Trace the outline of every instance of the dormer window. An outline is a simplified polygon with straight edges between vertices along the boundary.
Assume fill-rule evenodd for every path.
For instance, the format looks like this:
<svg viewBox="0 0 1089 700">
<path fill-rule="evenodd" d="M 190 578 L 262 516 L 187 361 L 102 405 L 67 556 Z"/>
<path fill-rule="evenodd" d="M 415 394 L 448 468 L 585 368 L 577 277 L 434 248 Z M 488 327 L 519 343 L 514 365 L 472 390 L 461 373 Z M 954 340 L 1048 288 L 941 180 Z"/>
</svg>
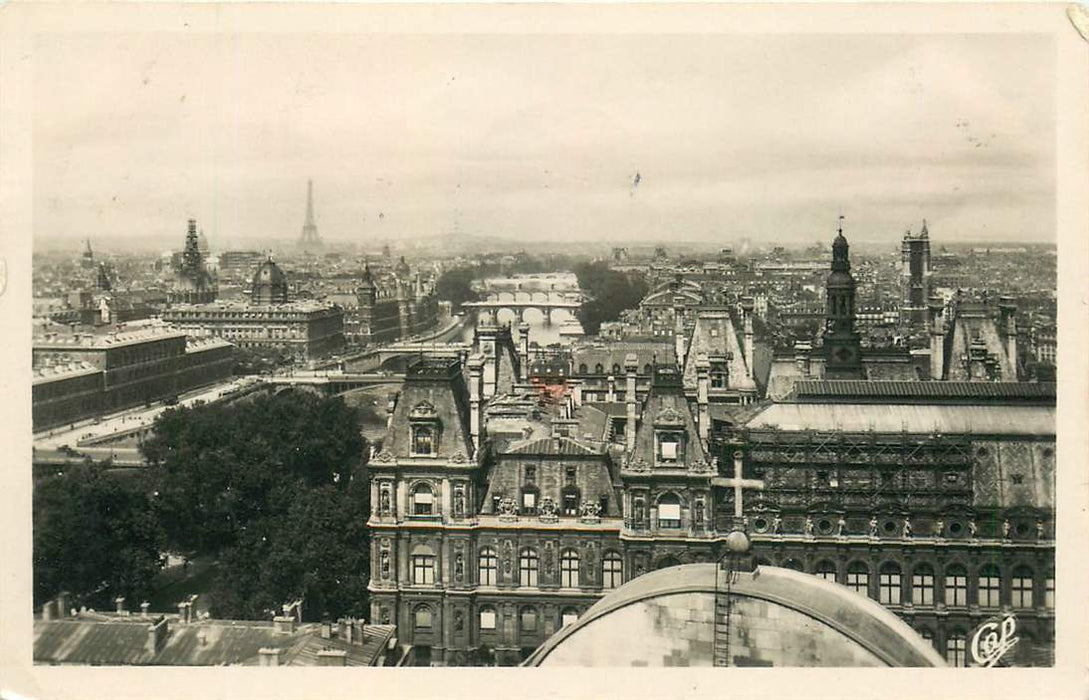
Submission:
<svg viewBox="0 0 1089 700">
<path fill-rule="evenodd" d="M 523 514 L 532 514 L 536 512 L 538 499 L 538 492 L 536 488 L 526 486 L 522 491 L 522 501 L 521 505 Z"/>
<path fill-rule="evenodd" d="M 433 426 L 413 426 L 413 433 L 412 446 L 414 455 L 430 455 L 434 454 L 435 442 L 435 431 Z"/>
<path fill-rule="evenodd" d="M 657 458 L 660 463 L 673 464 L 683 461 L 684 441 L 684 433 L 669 431 L 658 433 L 658 443 Z"/>
</svg>

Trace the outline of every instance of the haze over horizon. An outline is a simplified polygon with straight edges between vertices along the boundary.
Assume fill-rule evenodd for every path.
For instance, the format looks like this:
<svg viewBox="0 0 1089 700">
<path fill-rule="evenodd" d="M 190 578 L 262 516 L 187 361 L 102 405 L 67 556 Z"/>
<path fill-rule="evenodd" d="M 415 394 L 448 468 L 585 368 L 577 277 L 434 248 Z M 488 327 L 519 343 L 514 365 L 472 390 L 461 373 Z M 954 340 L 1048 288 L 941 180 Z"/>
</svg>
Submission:
<svg viewBox="0 0 1089 700">
<path fill-rule="evenodd" d="M 1055 103 L 1053 46 L 1048 38 L 1009 35 L 843 36 L 295 35 L 68 34 L 42 36 L 35 52 L 34 209 L 36 238 L 71 240 L 100 236 L 177 247 L 192 216 L 219 246 L 249 240 L 295 241 L 304 221 L 306 180 L 314 179 L 316 222 L 325 241 L 399 240 L 454 231 L 524 241 L 729 241 L 745 237 L 802 244 L 827 240 L 842 210 L 851 240 L 893 243 L 926 217 L 934 239 L 1051 243 L 1055 237 Z"/>
</svg>

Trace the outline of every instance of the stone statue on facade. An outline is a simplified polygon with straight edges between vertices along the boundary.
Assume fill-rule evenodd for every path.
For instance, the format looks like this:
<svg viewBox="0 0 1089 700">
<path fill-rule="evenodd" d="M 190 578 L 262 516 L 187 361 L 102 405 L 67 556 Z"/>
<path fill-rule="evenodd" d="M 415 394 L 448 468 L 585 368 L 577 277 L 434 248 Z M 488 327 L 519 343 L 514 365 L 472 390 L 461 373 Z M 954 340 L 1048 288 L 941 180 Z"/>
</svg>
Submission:
<svg viewBox="0 0 1089 700">
<path fill-rule="evenodd" d="M 387 488 L 381 491 L 379 513 L 381 515 L 388 515 L 390 512 L 390 494 Z"/>
<path fill-rule="evenodd" d="M 704 504 L 702 500 L 698 500 L 695 504 L 694 513 L 694 522 L 697 529 L 702 529 L 704 524 Z"/>
<path fill-rule="evenodd" d="M 455 491 L 454 510 L 454 514 L 456 518 L 463 518 L 465 513 L 465 498 L 464 491 L 459 488 Z"/>
<path fill-rule="evenodd" d="M 974 539 L 977 535 L 978 527 L 974 519 L 968 522 L 969 536 Z"/>
<path fill-rule="evenodd" d="M 1036 523 L 1036 535 L 1038 540 L 1042 540 L 1046 539 L 1045 527 L 1043 521 L 1037 518 Z"/>
<path fill-rule="evenodd" d="M 1002 533 L 1003 539 L 1010 539 L 1011 526 L 1009 520 L 1005 519 L 1002 526 Z"/>
<path fill-rule="evenodd" d="M 558 520 L 556 502 L 550 497 L 545 497 L 540 500 L 539 511 L 540 520 L 543 521 L 549 522 Z"/>
<path fill-rule="evenodd" d="M 846 537 L 846 522 L 844 516 L 840 515 L 837 521 L 837 537 Z"/>
<path fill-rule="evenodd" d="M 869 524 L 869 537 L 878 537 L 879 534 L 878 529 L 878 520 L 876 515 L 872 515 Z"/>
<path fill-rule="evenodd" d="M 585 521 L 596 521 L 600 519 L 601 507 L 599 503 L 595 501 L 585 501 L 580 506 L 580 518 Z"/>
<path fill-rule="evenodd" d="M 943 538 L 944 534 L 944 523 L 943 519 L 939 518 L 935 523 L 934 528 L 934 533 L 935 537 L 939 538 Z"/>
<path fill-rule="evenodd" d="M 779 514 L 776 514 L 773 519 L 771 527 L 772 533 L 777 535 L 782 533 L 782 520 Z"/>
<path fill-rule="evenodd" d="M 507 497 L 500 498 L 497 509 L 499 517 L 504 520 L 517 519 L 517 503 L 513 498 Z"/>
<path fill-rule="evenodd" d="M 814 535 L 814 525 L 813 520 L 811 515 L 807 515 L 804 526 L 805 535 L 811 537 Z"/>
<path fill-rule="evenodd" d="M 912 535 L 912 525 L 909 517 L 905 517 L 903 522 L 902 531 L 902 536 L 905 538 L 910 538 Z"/>
<path fill-rule="evenodd" d="M 464 573 L 464 557 L 459 551 L 455 558 L 454 568 L 455 580 L 459 582 L 462 581 Z"/>
</svg>

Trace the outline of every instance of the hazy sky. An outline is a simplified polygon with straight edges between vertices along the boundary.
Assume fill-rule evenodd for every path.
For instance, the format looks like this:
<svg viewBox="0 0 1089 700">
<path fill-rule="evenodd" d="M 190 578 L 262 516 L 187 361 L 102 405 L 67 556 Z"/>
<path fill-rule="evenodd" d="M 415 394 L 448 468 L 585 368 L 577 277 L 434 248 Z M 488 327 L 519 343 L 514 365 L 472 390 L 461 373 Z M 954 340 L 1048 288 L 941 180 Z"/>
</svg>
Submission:
<svg viewBox="0 0 1089 700">
<path fill-rule="evenodd" d="M 925 217 L 937 239 L 1048 240 L 1054 239 L 1055 137 L 1054 58 L 1050 39 L 1025 36 L 791 36 L 202 35 L 150 34 L 51 35 L 40 39 L 35 53 L 34 210 L 37 236 L 151 236 L 176 246 L 190 216 L 197 218 L 217 247 L 248 237 L 295 239 L 302 225 L 307 177 L 314 178 L 318 228 L 323 237 L 366 242 L 368 238 L 431 235 L 453 229 L 514 238 L 609 238 L 826 240 L 842 208 L 850 238 L 893 241 Z"/>
</svg>

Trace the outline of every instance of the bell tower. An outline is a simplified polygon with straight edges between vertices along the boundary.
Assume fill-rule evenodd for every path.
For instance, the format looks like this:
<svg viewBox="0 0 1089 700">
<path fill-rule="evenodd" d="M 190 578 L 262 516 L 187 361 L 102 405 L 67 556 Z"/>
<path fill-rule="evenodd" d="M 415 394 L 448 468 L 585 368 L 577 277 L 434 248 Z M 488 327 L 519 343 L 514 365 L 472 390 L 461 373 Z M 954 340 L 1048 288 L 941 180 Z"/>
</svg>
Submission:
<svg viewBox="0 0 1089 700">
<path fill-rule="evenodd" d="M 844 217 L 840 215 L 840 223 L 837 236 L 833 243 L 833 257 L 831 270 L 826 283 L 826 317 L 823 338 L 826 358 L 825 377 L 829 379 L 863 379 L 861 359 L 860 337 L 854 328 L 856 282 L 850 272 L 849 245 L 843 234 L 842 223 Z"/>
</svg>

